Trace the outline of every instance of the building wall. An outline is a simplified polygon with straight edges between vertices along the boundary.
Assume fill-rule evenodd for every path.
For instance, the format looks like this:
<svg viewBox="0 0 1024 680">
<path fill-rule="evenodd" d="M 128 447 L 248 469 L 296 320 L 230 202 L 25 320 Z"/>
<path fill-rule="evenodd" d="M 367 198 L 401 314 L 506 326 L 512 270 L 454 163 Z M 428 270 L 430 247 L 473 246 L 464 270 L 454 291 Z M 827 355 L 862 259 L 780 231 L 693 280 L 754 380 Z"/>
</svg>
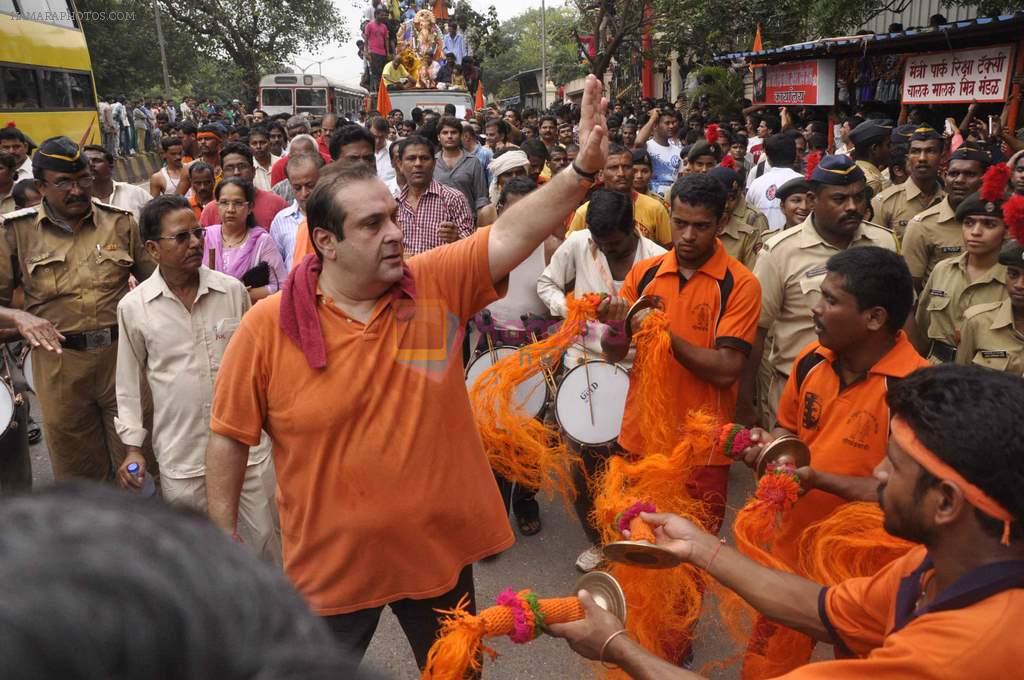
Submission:
<svg viewBox="0 0 1024 680">
<path fill-rule="evenodd" d="M 889 11 L 883 12 L 864 25 L 863 29 L 877 33 L 886 33 L 891 23 L 902 23 L 905 29 L 928 26 L 930 16 L 941 13 L 950 23 L 975 18 L 977 14 L 977 8 L 973 6 L 944 6 L 941 0 L 913 0 L 908 8 L 899 14 Z"/>
</svg>

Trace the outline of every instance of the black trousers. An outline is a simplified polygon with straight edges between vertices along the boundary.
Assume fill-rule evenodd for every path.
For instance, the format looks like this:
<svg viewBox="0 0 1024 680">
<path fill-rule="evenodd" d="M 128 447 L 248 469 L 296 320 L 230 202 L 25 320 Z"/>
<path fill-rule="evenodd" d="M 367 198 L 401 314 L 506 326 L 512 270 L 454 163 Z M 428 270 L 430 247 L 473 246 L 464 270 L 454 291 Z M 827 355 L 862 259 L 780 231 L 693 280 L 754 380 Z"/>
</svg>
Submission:
<svg viewBox="0 0 1024 680">
<path fill-rule="evenodd" d="M 589 541 L 594 545 L 600 545 L 600 534 L 590 521 L 590 515 L 593 510 L 594 500 L 587 479 L 592 479 L 603 466 L 610 455 L 616 451 L 609 446 L 599 448 L 583 447 L 571 444 L 576 451 L 580 453 L 584 466 L 586 475 L 579 467 L 574 468 L 573 474 L 577 492 L 577 496 L 574 505 L 575 510 L 581 525 Z"/>
<path fill-rule="evenodd" d="M 425 666 L 428 652 L 440 629 L 436 609 L 453 609 L 464 595 L 469 597 L 469 613 L 476 613 L 475 591 L 471 564 L 462 570 L 453 589 L 438 597 L 421 600 L 406 599 L 393 602 L 388 605 L 398 620 L 414 654 L 417 666 L 421 669 Z M 323 618 L 347 655 L 345 672 L 338 677 L 349 677 L 356 672 L 375 633 L 384 606 Z"/>
</svg>

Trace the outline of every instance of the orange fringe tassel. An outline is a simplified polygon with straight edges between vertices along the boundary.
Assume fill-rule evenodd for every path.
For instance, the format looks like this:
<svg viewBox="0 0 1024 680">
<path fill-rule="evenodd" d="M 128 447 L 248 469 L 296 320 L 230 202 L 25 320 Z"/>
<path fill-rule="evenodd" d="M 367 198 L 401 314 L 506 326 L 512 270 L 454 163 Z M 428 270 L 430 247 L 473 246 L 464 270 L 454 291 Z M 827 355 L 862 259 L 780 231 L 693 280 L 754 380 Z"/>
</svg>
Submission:
<svg viewBox="0 0 1024 680">
<path fill-rule="evenodd" d="M 639 499 L 653 503 L 659 511 L 677 514 L 699 524 L 706 524 L 706 511 L 703 503 L 690 497 L 686 491 L 686 483 L 694 467 L 708 459 L 718 432 L 716 418 L 704 412 L 693 412 L 687 417 L 681 442 L 669 450 L 650 452 L 634 460 L 612 455 L 601 473 L 593 480 L 594 510 L 591 521 L 601 531 L 603 543 L 621 539 L 615 517 Z M 700 569 L 688 564 L 666 570 L 652 570 L 615 563 L 609 571 L 620 583 L 625 593 L 629 609 L 627 628 L 638 643 L 663 659 L 678 662 L 692 640 L 692 630 L 701 613 L 704 578 Z M 613 671 L 609 677 L 626 677 L 619 671 Z M 664 414 L 665 408 L 660 406 L 657 413 Z"/>
<path fill-rule="evenodd" d="M 538 420 L 521 414 L 513 402 L 516 387 L 525 380 L 536 375 L 546 368 L 557 366 L 562 354 L 586 331 L 585 322 L 596 318 L 596 308 L 602 297 L 595 294 L 587 294 L 579 298 L 567 295 L 568 316 L 556 332 L 543 340 L 524 347 L 518 352 L 495 363 L 482 374 L 469 393 L 479 431 L 492 468 L 506 478 L 528 488 L 559 494 L 569 503 L 575 498 L 576 492 L 572 474 L 573 466 L 580 463 L 579 457 L 562 441 L 557 432 Z"/>
<path fill-rule="evenodd" d="M 496 606 L 486 609 L 474 616 L 467 611 L 468 600 L 464 598 L 455 609 L 439 612 L 447 616 L 442 622 L 440 635 L 429 651 L 426 665 L 421 676 L 421 680 L 463 680 L 470 669 L 478 673 L 482 668 L 481 652 L 486 653 L 494 660 L 498 653 L 482 644 L 483 638 L 508 635 L 514 631 L 514 620 L 512 610 L 506 606 Z M 585 614 L 581 604 L 576 597 L 540 599 L 538 603 L 546 624 L 567 623 L 583 619 Z"/>
<path fill-rule="evenodd" d="M 824 519 L 808 527 L 801 535 L 799 551 L 800 569 L 802 574 L 813 580 L 826 585 L 834 585 L 848 579 L 874 575 L 883 567 L 910 550 L 914 544 L 890 535 L 883 527 L 884 512 L 877 503 L 865 502 L 853 502 L 842 505 Z"/>
<path fill-rule="evenodd" d="M 674 419 L 666 417 L 670 401 L 665 370 L 671 358 L 671 339 L 668 332 L 669 322 L 667 314 L 663 311 L 654 308 L 643 320 L 640 329 L 632 336 L 637 350 L 631 374 L 632 384 L 638 401 L 639 427 L 643 440 L 643 450 L 645 454 L 670 451 L 679 439 L 680 433 Z"/>
</svg>

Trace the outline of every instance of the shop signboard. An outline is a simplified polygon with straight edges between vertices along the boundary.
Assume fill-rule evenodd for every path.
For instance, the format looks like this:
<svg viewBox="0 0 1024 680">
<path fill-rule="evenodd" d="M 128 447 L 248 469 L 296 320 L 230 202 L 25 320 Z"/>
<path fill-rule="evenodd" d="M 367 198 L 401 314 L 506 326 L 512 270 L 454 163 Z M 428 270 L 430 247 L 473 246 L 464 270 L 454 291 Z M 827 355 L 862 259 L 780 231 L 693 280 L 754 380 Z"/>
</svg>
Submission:
<svg viewBox="0 0 1024 680">
<path fill-rule="evenodd" d="M 1013 45 L 997 45 L 989 47 L 922 54 L 908 55 L 905 64 L 901 100 L 903 104 L 962 104 L 976 101 L 980 103 L 1002 102 L 1006 101 L 1013 64 Z"/>
<path fill-rule="evenodd" d="M 835 102 L 835 59 L 821 59 L 769 65 L 754 70 L 755 86 L 755 99 L 757 103 L 775 106 L 832 106 Z"/>
</svg>

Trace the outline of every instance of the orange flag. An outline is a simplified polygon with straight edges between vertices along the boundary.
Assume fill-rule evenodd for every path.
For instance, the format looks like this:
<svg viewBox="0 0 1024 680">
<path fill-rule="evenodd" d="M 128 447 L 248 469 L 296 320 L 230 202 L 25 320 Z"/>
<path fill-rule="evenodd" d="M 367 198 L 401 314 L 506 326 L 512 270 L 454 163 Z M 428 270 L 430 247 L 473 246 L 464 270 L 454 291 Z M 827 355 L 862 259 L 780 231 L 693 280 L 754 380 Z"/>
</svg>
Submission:
<svg viewBox="0 0 1024 680">
<path fill-rule="evenodd" d="M 377 110 L 382 116 L 386 116 L 392 110 L 392 106 L 385 82 L 381 77 L 377 94 Z"/>
<path fill-rule="evenodd" d="M 486 105 L 485 102 L 482 80 L 479 80 L 475 95 L 474 110 L 478 111 L 484 109 Z"/>
<path fill-rule="evenodd" d="M 757 52 L 763 51 L 763 45 L 761 31 L 761 26 L 758 22 L 756 32 L 752 48 L 752 51 Z M 749 64 L 748 69 L 752 72 L 754 68 L 760 67 L 755 64 Z"/>
</svg>

